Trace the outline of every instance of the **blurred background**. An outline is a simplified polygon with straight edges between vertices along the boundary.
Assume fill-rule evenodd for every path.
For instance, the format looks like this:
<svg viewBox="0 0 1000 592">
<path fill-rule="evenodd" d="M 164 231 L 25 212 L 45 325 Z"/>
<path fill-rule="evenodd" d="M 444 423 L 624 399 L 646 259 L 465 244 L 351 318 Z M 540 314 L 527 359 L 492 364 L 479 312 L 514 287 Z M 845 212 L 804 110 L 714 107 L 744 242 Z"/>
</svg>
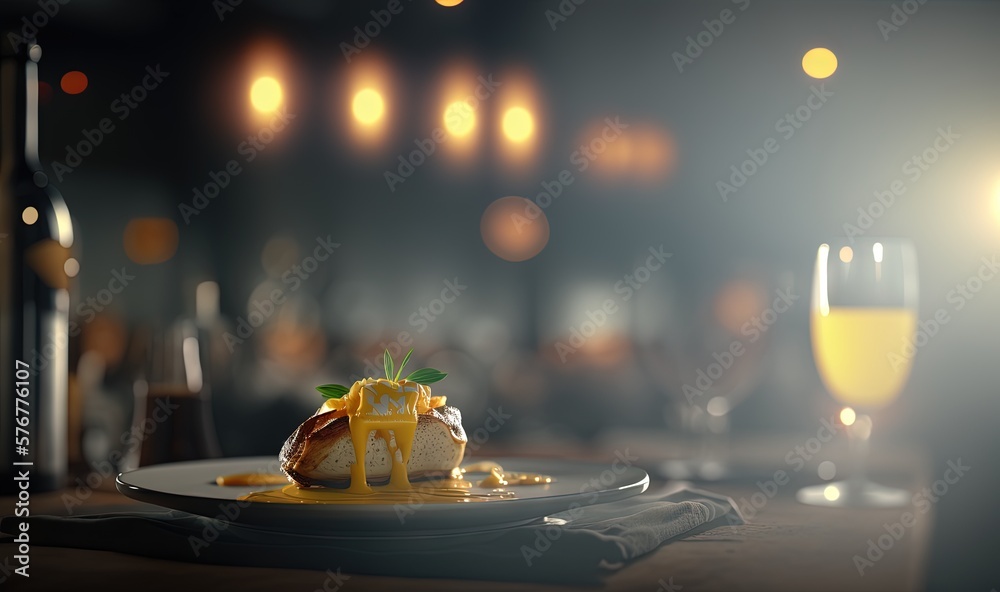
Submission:
<svg viewBox="0 0 1000 592">
<path fill-rule="evenodd" d="M 71 275 L 71 388 L 80 463 L 106 458 L 137 413 L 134 404 L 150 377 L 149 353 L 183 363 L 186 343 L 197 343 L 206 400 L 216 437 L 197 449 L 229 456 L 272 453 L 321 400 L 313 387 L 378 373 L 384 348 L 450 374 L 435 390 L 461 409 L 470 432 L 498 408 L 511 417 L 492 443 L 596 442 L 608 429 L 749 434 L 811 432 L 843 407 L 825 393 L 810 352 L 809 301 L 817 246 L 838 236 L 910 238 L 919 261 L 919 318 L 949 317 L 915 352 L 911 377 L 898 400 L 874 415 L 876 439 L 926 448 L 933 473 L 956 456 L 978 469 L 938 507 L 940 540 L 982 527 L 982 508 L 995 498 L 998 401 L 996 287 L 990 282 L 1000 220 L 999 3 L 954 1 L 561 2 L 253 0 L 192 3 L 110 0 L 41 3 L 4 1 L 5 30 L 21 31 L 33 17 L 40 46 L 40 147 L 44 171 L 65 196 L 76 229 Z M 981 566 L 975 552 L 950 555 L 943 541 L 932 550 L 938 564 Z M 707 377 L 737 342 L 742 351 L 716 376 Z"/>
</svg>

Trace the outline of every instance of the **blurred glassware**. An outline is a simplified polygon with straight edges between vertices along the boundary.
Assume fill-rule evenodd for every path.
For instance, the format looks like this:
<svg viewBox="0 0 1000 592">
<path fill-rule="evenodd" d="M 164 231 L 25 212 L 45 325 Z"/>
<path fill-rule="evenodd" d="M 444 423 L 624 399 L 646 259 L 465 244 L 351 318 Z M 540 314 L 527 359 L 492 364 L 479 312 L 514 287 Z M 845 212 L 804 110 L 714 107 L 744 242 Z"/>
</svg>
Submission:
<svg viewBox="0 0 1000 592">
<path fill-rule="evenodd" d="M 900 507 L 910 503 L 910 492 L 876 484 L 866 478 L 864 466 L 867 458 L 872 422 L 869 415 L 854 410 L 869 412 L 883 408 L 896 399 L 907 382 L 912 364 L 912 356 L 905 351 L 906 344 L 912 344 L 917 324 L 918 279 L 916 254 L 913 245 L 905 239 L 840 239 L 820 245 L 817 253 L 810 306 L 811 333 L 813 353 L 823 384 L 834 398 L 851 407 L 840 414 L 847 428 L 851 452 L 850 477 L 845 481 L 808 487 L 798 491 L 798 499 L 805 504 L 838 507 Z"/>
<path fill-rule="evenodd" d="M 778 314 L 768 296 L 774 283 L 763 274 L 742 270 L 706 299 L 700 291 L 690 286 L 684 289 L 664 272 L 654 275 L 637 293 L 633 332 L 636 337 L 639 366 L 667 399 L 665 414 L 668 424 L 673 423 L 691 438 L 694 447 L 687 458 L 668 459 L 659 467 L 663 477 L 670 479 L 716 480 L 730 477 L 734 470 L 728 461 L 729 413 L 756 389 L 764 375 L 765 361 L 771 339 L 770 329 Z"/>
<path fill-rule="evenodd" d="M 133 385 L 135 401 L 132 426 L 124 442 L 130 455 L 124 463 L 127 469 L 161 463 L 219 457 L 220 451 L 212 418 L 208 391 L 206 387 L 197 328 L 193 320 L 183 319 L 164 329 L 144 330 L 145 363 Z"/>
</svg>

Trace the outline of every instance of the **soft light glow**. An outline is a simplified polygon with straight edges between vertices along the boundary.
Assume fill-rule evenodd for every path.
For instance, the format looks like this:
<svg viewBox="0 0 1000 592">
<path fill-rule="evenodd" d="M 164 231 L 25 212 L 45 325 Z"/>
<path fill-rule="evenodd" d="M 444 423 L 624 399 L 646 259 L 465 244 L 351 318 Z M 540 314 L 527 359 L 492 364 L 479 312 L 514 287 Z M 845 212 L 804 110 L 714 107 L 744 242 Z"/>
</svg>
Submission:
<svg viewBox="0 0 1000 592">
<path fill-rule="evenodd" d="M 821 462 L 818 466 L 817 473 L 820 478 L 828 481 L 832 479 L 836 476 L 836 465 L 831 461 L 827 460 Z"/>
<path fill-rule="evenodd" d="M 33 225 L 38 220 L 39 216 L 37 209 L 31 206 L 27 206 L 22 212 L 22 219 L 25 224 L 29 225 Z"/>
<path fill-rule="evenodd" d="M 993 200 L 994 210 L 997 216 L 1000 216 L 1000 182 L 998 182 L 994 191 Z"/>
<path fill-rule="evenodd" d="M 489 250 L 499 257 L 508 261 L 517 262 L 529 259 L 540 253 L 549 240 L 549 225 L 545 213 L 533 202 L 521 197 L 510 196 L 498 199 L 488 206 L 481 219 L 481 232 L 483 240 Z"/>
<path fill-rule="evenodd" d="M 203 384 L 203 375 L 200 360 L 198 339 L 194 337 L 185 337 L 182 343 L 182 352 L 187 385 L 189 391 L 193 393 L 197 393 L 201 391 Z"/>
<path fill-rule="evenodd" d="M 283 99 L 283 91 L 280 83 L 276 79 L 266 76 L 258 78 L 253 84 L 250 93 L 250 98 L 252 106 L 258 111 L 266 113 L 276 111 L 281 104 Z"/>
<path fill-rule="evenodd" d="M 851 426 L 855 423 L 856 419 L 856 413 L 854 409 L 850 407 L 846 407 L 841 410 L 839 417 L 844 426 Z"/>
<path fill-rule="evenodd" d="M 383 118 L 385 110 L 384 100 L 381 94 L 376 90 L 372 88 L 365 88 L 355 94 L 352 104 L 352 111 L 356 120 L 363 125 L 368 126 L 376 124 Z"/>
<path fill-rule="evenodd" d="M 827 292 L 828 278 L 828 261 L 830 248 L 828 244 L 824 243 L 820 245 L 817 253 L 816 286 L 814 287 L 818 295 L 819 305 L 819 309 L 821 316 L 828 316 L 830 312 L 829 297 Z"/>
<path fill-rule="evenodd" d="M 879 263 L 883 262 L 884 250 L 882 243 L 876 242 L 873 246 L 873 255 L 875 263 Z"/>
<path fill-rule="evenodd" d="M 845 246 L 840 249 L 839 253 L 839 257 L 842 262 L 846 263 L 850 263 L 853 259 L 853 249 L 849 246 Z"/>
<path fill-rule="evenodd" d="M 713 304 L 714 316 L 722 327 L 734 334 L 739 334 L 744 327 L 747 320 L 758 314 L 768 306 L 766 289 L 760 283 L 747 279 L 732 279 L 722 286 L 716 295 Z"/>
<path fill-rule="evenodd" d="M 447 7 L 453 7 L 461 4 L 464 0 L 435 0 L 439 5 Z"/>
<path fill-rule="evenodd" d="M 712 416 L 719 417 L 725 416 L 730 411 L 731 407 L 728 400 L 724 397 L 716 396 L 709 401 L 706 407 L 706 411 Z"/>
<path fill-rule="evenodd" d="M 830 501 L 837 501 L 840 497 L 840 491 L 838 487 L 834 485 L 830 485 L 823 489 L 824 498 Z"/>
<path fill-rule="evenodd" d="M 175 254 L 178 245 L 179 235 L 176 223 L 168 218 L 138 218 L 130 221 L 126 226 L 123 236 L 123 242 L 126 255 L 135 263 L 144 265 L 161 263 L 167 261 Z"/>
<path fill-rule="evenodd" d="M 636 177 L 649 183 L 660 181 L 668 177 L 674 172 L 677 162 L 677 147 L 672 135 L 669 131 L 652 124 L 643 124 L 625 132 L 625 135 L 608 147 L 609 156 L 613 157 L 615 150 L 628 152 L 625 156 L 626 164 L 630 165 Z"/>
<path fill-rule="evenodd" d="M 502 124 L 504 135 L 511 141 L 517 143 L 521 143 L 531 138 L 534 132 L 534 119 L 531 113 L 526 109 L 522 107 L 512 107 L 505 112 Z"/>
<path fill-rule="evenodd" d="M 455 136 L 462 137 L 469 135 L 475 127 L 476 123 L 475 113 L 471 105 L 467 102 L 463 100 L 451 102 L 445 109 L 443 117 L 445 127 L 449 133 Z"/>
<path fill-rule="evenodd" d="M 60 81 L 60 86 L 63 91 L 68 94 L 73 95 L 79 94 L 85 91 L 89 83 L 87 76 L 83 72 L 77 71 L 71 71 L 64 74 Z"/>
<path fill-rule="evenodd" d="M 806 74 L 814 78 L 823 79 L 830 77 L 837 70 L 838 61 L 836 56 L 830 49 L 820 47 L 809 50 L 802 58 L 802 67 Z"/>
<path fill-rule="evenodd" d="M 80 270 L 80 264 L 75 258 L 71 257 L 65 261 L 64 266 L 64 271 L 68 277 L 76 277 Z"/>
<path fill-rule="evenodd" d="M 217 320 L 219 313 L 219 305 L 220 295 L 218 283 L 213 281 L 205 281 L 198 284 L 196 288 L 196 317 L 200 325 L 204 327 L 208 327 Z"/>
</svg>

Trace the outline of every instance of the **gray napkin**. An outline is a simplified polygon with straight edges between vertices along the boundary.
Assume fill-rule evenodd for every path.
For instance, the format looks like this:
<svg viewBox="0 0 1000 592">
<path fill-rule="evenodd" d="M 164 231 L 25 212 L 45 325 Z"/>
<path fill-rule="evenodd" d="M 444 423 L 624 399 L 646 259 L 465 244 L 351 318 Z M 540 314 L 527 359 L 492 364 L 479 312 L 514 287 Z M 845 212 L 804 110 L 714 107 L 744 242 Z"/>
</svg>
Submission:
<svg viewBox="0 0 1000 592">
<path fill-rule="evenodd" d="M 705 491 L 686 489 L 665 496 L 643 495 L 610 504 L 586 506 L 573 512 L 556 514 L 527 525 L 470 534 L 370 538 L 293 534 L 263 530 L 175 511 L 101 514 L 75 517 L 38 516 L 29 518 L 32 544 L 105 550 L 179 561 L 246 566 L 307 569 L 390 576 L 501 580 L 526 582 L 599 583 L 602 576 L 665 543 L 727 524 L 743 524 L 743 519 L 731 499 Z M 10 517 L 0 521 L 0 531 L 13 534 L 17 524 Z"/>
</svg>

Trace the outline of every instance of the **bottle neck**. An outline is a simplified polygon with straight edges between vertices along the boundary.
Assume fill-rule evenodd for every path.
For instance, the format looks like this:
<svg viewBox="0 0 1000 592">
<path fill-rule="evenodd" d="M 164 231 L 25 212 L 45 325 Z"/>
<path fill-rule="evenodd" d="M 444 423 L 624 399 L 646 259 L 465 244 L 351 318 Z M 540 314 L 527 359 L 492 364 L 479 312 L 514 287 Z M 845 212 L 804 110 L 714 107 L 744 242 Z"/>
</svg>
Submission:
<svg viewBox="0 0 1000 592">
<path fill-rule="evenodd" d="M 2 90 L 0 97 L 0 121 L 2 129 L 2 144 L 0 144 L 0 159 L 5 173 L 21 170 L 40 170 L 38 154 L 38 89 L 37 60 L 40 55 L 40 48 L 32 42 L 12 54 L 4 51 L 0 68 L 0 86 Z"/>
</svg>

